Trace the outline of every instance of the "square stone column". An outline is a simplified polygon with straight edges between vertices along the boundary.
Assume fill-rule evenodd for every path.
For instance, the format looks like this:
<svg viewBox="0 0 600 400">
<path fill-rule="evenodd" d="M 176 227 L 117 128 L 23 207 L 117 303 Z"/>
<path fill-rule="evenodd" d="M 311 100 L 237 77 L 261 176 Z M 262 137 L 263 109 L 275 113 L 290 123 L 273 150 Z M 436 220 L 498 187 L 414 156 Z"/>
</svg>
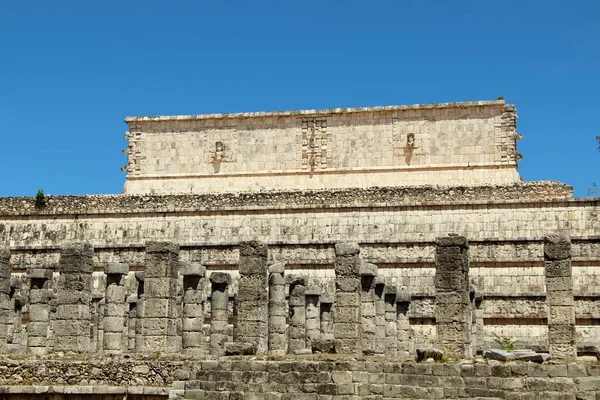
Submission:
<svg viewBox="0 0 600 400">
<path fill-rule="evenodd" d="M 289 354 L 306 349 L 306 299 L 305 294 L 307 281 L 307 277 L 301 276 L 289 276 L 289 327 L 288 350 Z"/>
<path fill-rule="evenodd" d="M 406 357 L 413 353 L 414 353 L 414 347 L 412 329 L 410 323 L 409 314 L 411 299 L 411 295 L 406 292 L 396 292 L 396 321 L 397 343 L 397 356 Z"/>
<path fill-rule="evenodd" d="M 103 333 L 103 338 L 101 345 L 105 351 L 110 352 L 120 353 L 128 349 L 128 338 L 123 335 L 125 328 L 126 315 L 128 311 L 126 304 L 126 300 L 125 279 L 129 271 L 129 265 L 121 263 L 107 264 L 105 268 L 105 273 L 107 277 L 107 284 L 105 294 Z"/>
<path fill-rule="evenodd" d="M 52 279 L 52 271 L 45 269 L 31 269 L 27 271 L 27 278 L 29 282 L 29 321 L 26 326 L 27 334 L 27 349 L 29 353 L 36 355 L 43 355 L 48 353 L 48 342 L 49 314 L 50 310 L 49 301 L 50 296 L 49 289 L 49 284 Z"/>
<path fill-rule="evenodd" d="M 54 322 L 54 333 L 55 339 L 54 350 L 66 352 L 88 352 L 90 348 L 90 322 L 91 318 L 90 305 L 92 297 L 91 291 L 92 287 L 93 257 L 94 249 L 90 243 L 70 243 L 62 247 L 58 267 L 60 275 L 57 283 L 56 296 L 57 307 L 56 312 L 56 318 Z"/>
<path fill-rule="evenodd" d="M 134 338 L 135 352 L 144 352 L 144 344 L 142 330 L 142 319 L 144 315 L 145 285 L 145 271 L 136 271 L 134 275 L 137 283 L 137 290 L 136 303 L 134 309 L 135 313 L 134 330 L 135 333 Z"/>
<path fill-rule="evenodd" d="M 268 253 L 268 248 L 265 243 L 257 241 L 240 242 L 238 267 L 240 275 L 237 298 L 237 323 L 234 330 L 234 342 L 241 343 L 256 347 L 256 353 L 263 354 L 267 352 L 268 346 L 268 267 L 267 263 Z"/>
<path fill-rule="evenodd" d="M 320 309 L 319 300 L 321 293 L 320 287 L 316 286 L 308 286 L 305 291 L 306 313 L 305 311 L 306 323 L 306 346 L 308 349 L 312 349 L 312 342 L 321 338 L 320 323 Z"/>
<path fill-rule="evenodd" d="M 181 338 L 178 326 L 180 322 L 180 315 L 177 302 L 178 288 L 178 277 L 180 265 L 179 258 L 179 245 L 168 242 L 148 242 L 146 245 L 143 314 L 143 318 L 135 323 L 141 324 L 142 344 L 141 351 L 146 352 L 180 353 L 181 349 Z"/>
<path fill-rule="evenodd" d="M 334 339 L 334 331 L 333 327 L 334 323 L 333 316 L 333 309 L 334 297 L 325 293 L 320 296 L 320 333 L 322 339 Z"/>
<path fill-rule="evenodd" d="M 8 330 L 12 322 L 12 314 L 10 296 L 10 282 L 12 269 L 10 263 L 10 259 L 11 255 L 10 250 L 6 247 L 0 247 L 0 350 L 4 348 L 7 340 Z"/>
<path fill-rule="evenodd" d="M 127 348 L 129 352 L 136 352 L 136 334 L 137 308 L 138 298 L 137 294 L 131 294 L 126 300 L 128 312 L 128 327 L 127 332 L 128 340 L 128 344 Z"/>
<path fill-rule="evenodd" d="M 385 281 L 383 276 L 378 275 L 375 279 L 375 338 L 376 338 L 374 350 L 376 354 L 382 355 L 385 353 L 386 323 L 386 312 L 384 295 L 385 291 Z"/>
<path fill-rule="evenodd" d="M 231 278 L 228 273 L 218 272 L 210 273 L 211 291 L 211 312 L 210 335 L 210 354 L 220 356 L 225 354 L 225 344 L 228 338 L 229 316 L 228 304 L 229 302 L 228 287 L 231 283 Z"/>
<path fill-rule="evenodd" d="M 571 242 L 569 237 L 558 235 L 546 236 L 544 243 L 544 257 L 546 288 L 548 311 L 548 341 L 550 353 L 553 359 L 574 359 L 576 355 L 575 332 L 575 321 L 571 256 Z"/>
<path fill-rule="evenodd" d="M 282 355 L 286 354 L 287 348 L 287 341 L 286 334 L 287 330 L 286 321 L 286 305 L 285 284 L 284 273 L 285 265 L 282 263 L 277 263 L 269 267 L 269 309 L 268 332 L 269 336 L 268 343 L 268 349 L 270 354 L 277 355 Z"/>
<path fill-rule="evenodd" d="M 202 291 L 204 284 L 206 269 L 203 265 L 197 264 L 183 264 L 181 272 L 183 279 L 183 287 L 184 291 L 183 300 L 183 306 L 182 341 L 184 354 L 193 355 L 198 355 L 205 354 L 205 340 L 203 331 L 204 325 L 204 295 Z"/>
<path fill-rule="evenodd" d="M 335 246 L 335 261 L 334 265 L 335 273 L 335 284 L 336 288 L 333 314 L 334 318 L 334 336 L 336 340 L 336 353 L 341 354 L 362 354 L 361 341 L 361 271 L 360 248 L 358 244 L 354 242 L 348 243 L 337 243 Z"/>
<path fill-rule="evenodd" d="M 436 238 L 435 257 L 435 265 L 436 269 L 435 280 L 436 294 L 435 305 L 436 327 L 437 331 L 436 340 L 437 346 L 447 353 L 458 358 L 468 358 L 472 357 L 471 348 L 471 328 L 472 324 L 471 305 L 469 295 L 469 245 L 467 239 L 461 236 L 448 236 Z"/>
<path fill-rule="evenodd" d="M 360 270 L 361 276 L 361 291 L 360 295 L 361 305 L 361 330 L 360 335 L 362 343 L 361 347 L 362 351 L 365 355 L 371 355 L 375 354 L 375 348 L 377 344 L 376 335 L 376 305 L 375 282 L 378 272 L 377 266 L 373 264 L 363 263 Z"/>
<path fill-rule="evenodd" d="M 397 325 L 397 314 L 396 297 L 397 291 L 395 286 L 387 285 L 384 292 L 385 322 L 385 338 L 384 342 L 385 348 L 385 354 L 389 356 L 396 356 L 398 348 Z"/>
</svg>

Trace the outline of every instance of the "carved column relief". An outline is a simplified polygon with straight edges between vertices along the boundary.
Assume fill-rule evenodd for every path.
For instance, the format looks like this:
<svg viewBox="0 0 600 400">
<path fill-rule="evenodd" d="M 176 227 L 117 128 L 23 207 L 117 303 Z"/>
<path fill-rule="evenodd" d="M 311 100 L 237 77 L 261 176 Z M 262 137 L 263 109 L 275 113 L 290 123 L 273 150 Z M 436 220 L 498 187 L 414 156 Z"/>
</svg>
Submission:
<svg viewBox="0 0 600 400">
<path fill-rule="evenodd" d="M 145 158 L 141 155 L 141 151 L 137 147 L 138 142 L 141 138 L 142 133 L 140 124 L 132 124 L 129 126 L 130 130 L 125 132 L 124 139 L 128 141 L 128 147 L 122 150 L 127 156 L 127 165 L 120 169 L 124 172 L 126 171 L 128 175 L 139 175 L 141 168 L 141 160 Z"/>
<path fill-rule="evenodd" d="M 324 116 L 319 118 L 302 118 L 302 168 L 311 170 L 327 168 L 328 162 L 328 158 L 330 154 L 328 150 L 331 140 L 330 136 L 327 132 L 327 120 Z"/>
<path fill-rule="evenodd" d="M 501 116 L 499 125 L 496 125 L 497 130 L 496 141 L 496 145 L 499 149 L 497 160 L 504 164 L 516 162 L 522 159 L 522 155 L 517 152 L 517 141 L 522 139 L 522 136 L 516 132 L 516 122 L 518 118 L 515 107 L 512 105 L 505 105 Z"/>
</svg>

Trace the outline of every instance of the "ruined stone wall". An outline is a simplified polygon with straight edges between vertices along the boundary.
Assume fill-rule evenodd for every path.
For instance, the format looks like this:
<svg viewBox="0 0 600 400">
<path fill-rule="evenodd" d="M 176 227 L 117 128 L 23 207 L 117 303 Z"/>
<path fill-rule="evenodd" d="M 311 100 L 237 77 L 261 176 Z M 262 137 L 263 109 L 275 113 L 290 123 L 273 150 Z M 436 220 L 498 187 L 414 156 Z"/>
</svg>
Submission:
<svg viewBox="0 0 600 400">
<path fill-rule="evenodd" d="M 219 395 L 228 395 L 232 398 L 250 398 L 309 399 L 313 400 L 337 398 L 396 399 L 478 398 L 493 399 L 594 399 L 600 397 L 600 366 L 568 364 L 546 365 L 515 363 L 500 364 L 496 363 L 430 364 L 400 363 L 379 358 L 363 360 L 305 360 L 271 361 L 256 360 L 206 361 L 200 363 L 192 374 L 194 378 L 184 384 L 182 389 L 173 390 L 172 395 L 181 395 L 186 399 L 203 399 Z"/>
<path fill-rule="evenodd" d="M 518 182 L 516 141 L 520 137 L 516 132 L 516 113 L 513 106 L 505 105 L 503 101 L 484 102 L 284 112 L 127 118 L 128 157 L 126 193 L 198 193 L 284 189 L 303 189 L 435 184 L 446 185 L 478 185 L 486 183 L 502 184 Z"/>
<path fill-rule="evenodd" d="M 335 290 L 334 269 L 334 244 L 339 241 L 356 241 L 360 243 L 362 260 L 376 265 L 388 284 L 412 297 L 406 316 L 414 328 L 414 343 L 430 343 L 435 336 L 434 311 L 434 239 L 449 232 L 463 234 L 469 238 L 471 258 L 470 282 L 484 297 L 481 306 L 484 336 L 498 335 L 512 337 L 522 342 L 543 346 L 547 339 L 547 317 L 542 237 L 557 232 L 570 232 L 572 239 L 572 275 L 577 338 L 581 341 L 600 338 L 600 326 L 597 322 L 600 279 L 600 248 L 598 224 L 598 201 L 594 199 L 570 199 L 571 189 L 561 184 L 532 183 L 501 187 L 463 188 L 380 188 L 350 191 L 282 192 L 232 195 L 170 196 L 79 196 L 51 197 L 43 210 L 33 209 L 33 199 L 9 198 L 0 200 L 0 240 L 11 247 L 11 268 L 23 287 L 17 292 L 28 293 L 27 269 L 42 268 L 57 272 L 60 247 L 71 240 L 86 240 L 94 245 L 94 269 L 92 283 L 92 312 L 101 313 L 107 283 L 106 268 L 114 263 L 125 263 L 129 269 L 122 283 L 127 296 L 138 296 L 139 274 L 145 270 L 145 241 L 170 239 L 180 245 L 180 261 L 205 265 L 209 272 L 226 272 L 232 276 L 228 287 L 229 307 L 238 289 L 238 246 L 241 241 L 259 238 L 269 245 L 269 263 L 283 262 L 290 273 L 306 276 L 306 287 L 318 287 L 321 292 L 332 296 Z M 15 342 L 24 340 L 24 327 L 17 323 L 8 332 Z M 210 296 L 210 282 L 206 278 L 202 292 Z M 96 338 L 113 334 L 111 329 L 97 332 Z M 59 280 L 55 272 L 54 285 Z"/>
<path fill-rule="evenodd" d="M 0 382 L 0 397 L 9 400 L 84 400 L 184 400 L 217 398 L 240 399 L 309 399 L 313 400 L 339 398 L 402 399 L 483 398 L 535 400 L 540 398 L 557 399 L 595 399 L 600 393 L 600 367 L 596 365 L 558 363 L 554 365 L 488 362 L 438 363 L 400 363 L 380 357 L 353 359 L 312 358 L 287 360 L 250 359 L 233 357 L 208 359 L 194 362 L 126 361 L 102 362 L 90 369 L 90 363 L 68 361 L 4 362 L 0 365 L 5 374 Z M 72 384 L 55 383 L 65 376 L 74 377 L 78 372 L 82 378 L 73 380 Z M 18 381 L 24 370 L 35 373 L 30 381 Z M 165 380 L 154 386 L 153 378 L 164 376 Z M 87 382 L 86 377 L 97 375 L 100 379 Z M 119 375 L 117 379 L 105 378 Z"/>
</svg>

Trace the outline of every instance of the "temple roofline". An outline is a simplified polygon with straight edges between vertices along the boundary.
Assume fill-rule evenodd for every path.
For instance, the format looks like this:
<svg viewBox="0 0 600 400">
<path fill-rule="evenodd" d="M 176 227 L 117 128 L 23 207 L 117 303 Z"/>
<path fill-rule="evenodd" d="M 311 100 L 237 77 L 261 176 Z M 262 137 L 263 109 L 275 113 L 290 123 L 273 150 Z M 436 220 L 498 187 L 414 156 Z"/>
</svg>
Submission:
<svg viewBox="0 0 600 400">
<path fill-rule="evenodd" d="M 178 121 L 189 120 L 220 119 L 246 118 L 269 117 L 277 117 L 334 114 L 358 113 L 388 111 L 404 111 L 434 109 L 444 109 L 495 106 L 501 106 L 505 105 L 505 100 L 501 98 L 496 100 L 461 102 L 431 103 L 421 104 L 383 106 L 344 108 L 337 108 L 302 110 L 278 111 L 256 112 L 224 113 L 185 115 L 157 116 L 132 116 L 124 118 L 126 123 L 141 122 Z"/>
</svg>

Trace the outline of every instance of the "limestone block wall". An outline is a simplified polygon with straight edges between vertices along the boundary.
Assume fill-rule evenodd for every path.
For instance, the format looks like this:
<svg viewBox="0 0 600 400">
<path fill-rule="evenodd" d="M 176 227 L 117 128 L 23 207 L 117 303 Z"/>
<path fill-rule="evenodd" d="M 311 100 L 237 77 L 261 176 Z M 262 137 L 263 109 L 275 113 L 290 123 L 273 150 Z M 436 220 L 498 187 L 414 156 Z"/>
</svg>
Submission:
<svg viewBox="0 0 600 400">
<path fill-rule="evenodd" d="M 311 110 L 304 111 L 127 118 L 128 160 L 125 193 L 198 193 L 284 189 L 305 189 L 435 184 L 446 185 L 478 185 L 486 183 L 503 184 L 520 181 L 516 166 L 520 156 L 517 152 L 516 113 L 514 107 L 499 100 L 495 101 L 345 109 Z"/>
<path fill-rule="evenodd" d="M 185 399 L 202 399 L 228 395 L 232 398 L 256 397 L 290 399 L 346 399 L 350 398 L 383 399 L 434 399 L 451 398 L 488 399 L 519 399 L 532 400 L 541 398 L 558 399 L 593 399 L 600 395 L 600 368 L 596 365 L 589 366 L 572 364 L 540 365 L 530 363 L 491 365 L 486 363 L 432 364 L 401 363 L 376 358 L 361 360 L 289 360 L 283 361 L 251 360 L 233 360 L 229 362 L 203 361 L 194 368 L 194 378 L 182 384 L 183 388 L 172 392 L 179 394 Z"/>
<path fill-rule="evenodd" d="M 575 330 L 577 343 L 597 341 L 600 337 L 599 310 L 600 248 L 597 199 L 571 199 L 571 188 L 555 183 L 529 183 L 501 187 L 455 188 L 381 188 L 347 191 L 246 193 L 242 195 L 143 196 L 79 196 L 49 197 L 47 209 L 35 210 L 32 198 L 0 198 L 0 241 L 10 246 L 12 275 L 9 299 L 13 324 L 9 327 L 8 349 L 25 348 L 27 341 L 26 323 L 32 303 L 20 304 L 33 286 L 29 281 L 28 270 L 45 270 L 55 273 L 49 281 L 50 292 L 58 287 L 60 248 L 71 240 L 84 240 L 94 245 L 90 308 L 92 349 L 100 349 L 109 337 L 116 336 L 108 348 L 119 347 L 115 327 L 105 325 L 124 320 L 128 352 L 144 325 L 132 316 L 142 316 L 155 277 L 146 276 L 146 242 L 167 239 L 179 245 L 179 262 L 201 265 L 206 268 L 205 279 L 198 279 L 193 293 L 186 296 L 194 299 L 194 317 L 202 307 L 205 321 L 182 321 L 185 272 L 168 282 L 173 291 L 152 296 L 177 296 L 164 313 L 172 316 L 169 337 L 197 337 L 209 344 L 211 307 L 211 273 L 227 273 L 230 279 L 225 296 L 228 318 L 223 333 L 225 342 L 233 340 L 235 319 L 234 299 L 239 292 L 239 244 L 245 240 L 260 239 L 270 246 L 267 265 L 284 263 L 286 276 L 302 276 L 308 291 L 330 302 L 335 294 L 335 243 L 350 241 L 359 242 L 361 260 L 375 265 L 387 288 L 395 288 L 403 297 L 404 323 L 411 326 L 410 342 L 412 347 L 435 343 L 435 238 L 454 232 L 468 237 L 470 258 L 469 283 L 482 298 L 477 311 L 484 339 L 478 342 L 481 348 L 495 334 L 511 337 L 522 343 L 543 348 L 547 345 L 548 308 L 543 252 L 544 236 L 559 232 L 570 233 Z M 121 314 L 107 294 L 118 289 L 118 298 L 124 290 L 128 318 L 111 315 L 108 310 Z M 112 265 L 122 265 L 129 271 L 117 280 L 106 275 Z M 192 353 L 205 354 L 211 352 L 207 346 L 189 342 Z M 53 323 L 50 323 L 47 345 L 38 351 L 53 351 Z M 49 318 L 54 318 L 57 305 L 50 302 L 33 307 L 48 309 Z M 375 318 L 385 321 L 385 316 L 375 314 Z M 311 308 L 307 314 L 317 318 Z M 375 305 L 381 312 L 386 306 Z"/>
</svg>

